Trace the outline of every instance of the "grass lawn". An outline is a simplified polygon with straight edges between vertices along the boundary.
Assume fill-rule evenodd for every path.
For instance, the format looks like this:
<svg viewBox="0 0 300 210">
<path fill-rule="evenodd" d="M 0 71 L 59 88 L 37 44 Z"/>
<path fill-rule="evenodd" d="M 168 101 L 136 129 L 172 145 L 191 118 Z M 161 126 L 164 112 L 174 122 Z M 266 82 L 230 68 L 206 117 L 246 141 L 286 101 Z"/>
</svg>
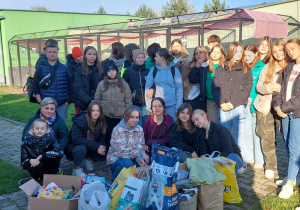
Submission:
<svg viewBox="0 0 300 210">
<path fill-rule="evenodd" d="M 1 176 L 0 183 L 0 195 L 7 194 L 20 190 L 19 187 L 18 183 L 20 179 L 28 177 L 30 177 L 29 173 L 27 171 L 23 170 L 19 167 L 16 167 L 10 164 L 4 160 L 0 158 L 0 169 L 1 167 L 0 174 L 0 178 Z"/>
<path fill-rule="evenodd" d="M 6 118 L 20 122 L 26 124 L 29 118 L 33 116 L 39 108 L 39 104 L 30 103 L 28 99 L 28 97 L 17 94 L 12 94 L 1 92 L 1 87 L 0 89 L 0 116 Z M 67 125 L 70 130 L 72 124 L 71 119 L 73 116 L 75 112 L 73 104 L 71 104 L 69 108 L 68 113 Z"/>
</svg>

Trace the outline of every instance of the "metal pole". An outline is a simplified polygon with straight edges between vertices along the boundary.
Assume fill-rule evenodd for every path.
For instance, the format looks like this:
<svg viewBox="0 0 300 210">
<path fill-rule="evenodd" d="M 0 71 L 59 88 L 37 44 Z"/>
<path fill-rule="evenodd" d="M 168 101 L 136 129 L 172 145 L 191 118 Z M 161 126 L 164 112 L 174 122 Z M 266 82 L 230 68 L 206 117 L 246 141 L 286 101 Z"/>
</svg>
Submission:
<svg viewBox="0 0 300 210">
<path fill-rule="evenodd" d="M 204 46 L 204 24 L 202 21 L 201 28 L 201 46 Z"/>
<path fill-rule="evenodd" d="M 17 42 L 17 52 L 18 58 L 19 72 L 19 82 L 20 82 L 19 86 L 22 86 L 23 83 L 22 82 L 21 65 L 20 53 L 19 46 L 19 42 Z"/>
<path fill-rule="evenodd" d="M 171 28 L 168 27 L 166 31 L 166 48 L 169 49 L 170 48 L 171 40 Z"/>
<path fill-rule="evenodd" d="M 83 38 L 84 37 L 80 36 L 80 48 L 83 49 Z"/>
<path fill-rule="evenodd" d="M 117 39 L 119 43 L 120 41 L 119 30 L 117 33 Z"/>
<path fill-rule="evenodd" d="M 198 46 L 200 46 L 200 39 L 201 27 L 199 25 L 198 30 Z"/>
<path fill-rule="evenodd" d="M 65 58 L 65 63 L 67 63 L 68 47 L 67 42 L 67 38 L 64 38 L 64 44 Z"/>
<path fill-rule="evenodd" d="M 27 40 L 27 49 L 28 63 L 29 72 L 30 76 L 34 76 L 31 74 L 31 62 L 30 49 L 29 40 Z"/>
<path fill-rule="evenodd" d="M 240 19 L 239 22 L 239 41 L 242 45 L 242 19 Z"/>
<path fill-rule="evenodd" d="M 100 37 L 101 39 L 100 34 L 98 34 L 97 37 L 97 49 L 100 62 L 102 58 L 101 45 L 101 41 Z"/>
<path fill-rule="evenodd" d="M 38 39 L 38 49 L 40 55 L 41 53 L 41 41 L 42 40 Z"/>
<path fill-rule="evenodd" d="M 10 78 L 9 76 L 10 81 L 10 85 L 13 86 L 14 86 L 13 70 L 12 61 L 11 46 L 11 42 L 9 42 L 9 53 L 10 67 Z"/>
</svg>

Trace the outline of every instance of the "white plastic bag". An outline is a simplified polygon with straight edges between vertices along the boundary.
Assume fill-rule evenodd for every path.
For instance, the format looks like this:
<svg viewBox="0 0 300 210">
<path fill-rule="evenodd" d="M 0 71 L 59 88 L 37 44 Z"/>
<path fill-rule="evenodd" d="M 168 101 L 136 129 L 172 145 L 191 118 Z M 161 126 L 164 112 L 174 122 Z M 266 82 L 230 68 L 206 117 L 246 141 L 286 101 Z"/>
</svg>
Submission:
<svg viewBox="0 0 300 210">
<path fill-rule="evenodd" d="M 110 203 L 110 199 L 103 183 L 99 182 L 92 182 L 92 183 L 84 185 L 82 189 L 78 203 L 78 210 L 108 210 L 109 208 Z"/>
</svg>

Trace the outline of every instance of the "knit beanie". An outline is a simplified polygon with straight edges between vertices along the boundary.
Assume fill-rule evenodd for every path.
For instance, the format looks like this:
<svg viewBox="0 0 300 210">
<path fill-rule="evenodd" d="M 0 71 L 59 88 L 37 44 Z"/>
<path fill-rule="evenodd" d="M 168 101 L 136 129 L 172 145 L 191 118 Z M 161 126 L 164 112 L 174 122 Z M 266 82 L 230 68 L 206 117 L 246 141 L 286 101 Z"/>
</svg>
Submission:
<svg viewBox="0 0 300 210">
<path fill-rule="evenodd" d="M 80 56 L 84 54 L 83 53 L 82 50 L 78 47 L 74 47 L 72 50 L 72 55 L 73 59 L 75 59 Z"/>
<path fill-rule="evenodd" d="M 112 69 L 117 70 L 115 71 L 119 72 L 118 68 L 114 61 L 112 60 L 108 60 L 105 65 L 103 69 L 104 69 L 104 75 L 107 75 L 107 72 Z"/>
<path fill-rule="evenodd" d="M 144 54 L 145 57 L 145 54 L 143 50 L 139 49 L 136 49 L 132 51 L 133 55 L 133 61 L 135 62 L 136 61 L 136 57 L 140 54 Z"/>
</svg>

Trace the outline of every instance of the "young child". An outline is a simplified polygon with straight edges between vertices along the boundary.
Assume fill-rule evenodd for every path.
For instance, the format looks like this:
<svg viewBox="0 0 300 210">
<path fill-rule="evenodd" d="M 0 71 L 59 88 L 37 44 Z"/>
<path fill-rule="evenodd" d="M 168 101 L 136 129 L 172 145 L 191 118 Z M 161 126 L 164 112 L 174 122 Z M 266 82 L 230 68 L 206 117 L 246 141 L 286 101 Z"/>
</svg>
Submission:
<svg viewBox="0 0 300 210">
<path fill-rule="evenodd" d="M 21 164 L 22 168 L 28 171 L 35 180 L 43 179 L 43 174 L 57 174 L 60 160 L 63 156 L 63 152 L 60 145 L 57 140 L 54 134 L 49 128 L 48 123 L 44 120 L 40 119 L 36 119 L 33 123 L 28 133 L 25 135 L 24 140 L 21 146 Z"/>
</svg>

